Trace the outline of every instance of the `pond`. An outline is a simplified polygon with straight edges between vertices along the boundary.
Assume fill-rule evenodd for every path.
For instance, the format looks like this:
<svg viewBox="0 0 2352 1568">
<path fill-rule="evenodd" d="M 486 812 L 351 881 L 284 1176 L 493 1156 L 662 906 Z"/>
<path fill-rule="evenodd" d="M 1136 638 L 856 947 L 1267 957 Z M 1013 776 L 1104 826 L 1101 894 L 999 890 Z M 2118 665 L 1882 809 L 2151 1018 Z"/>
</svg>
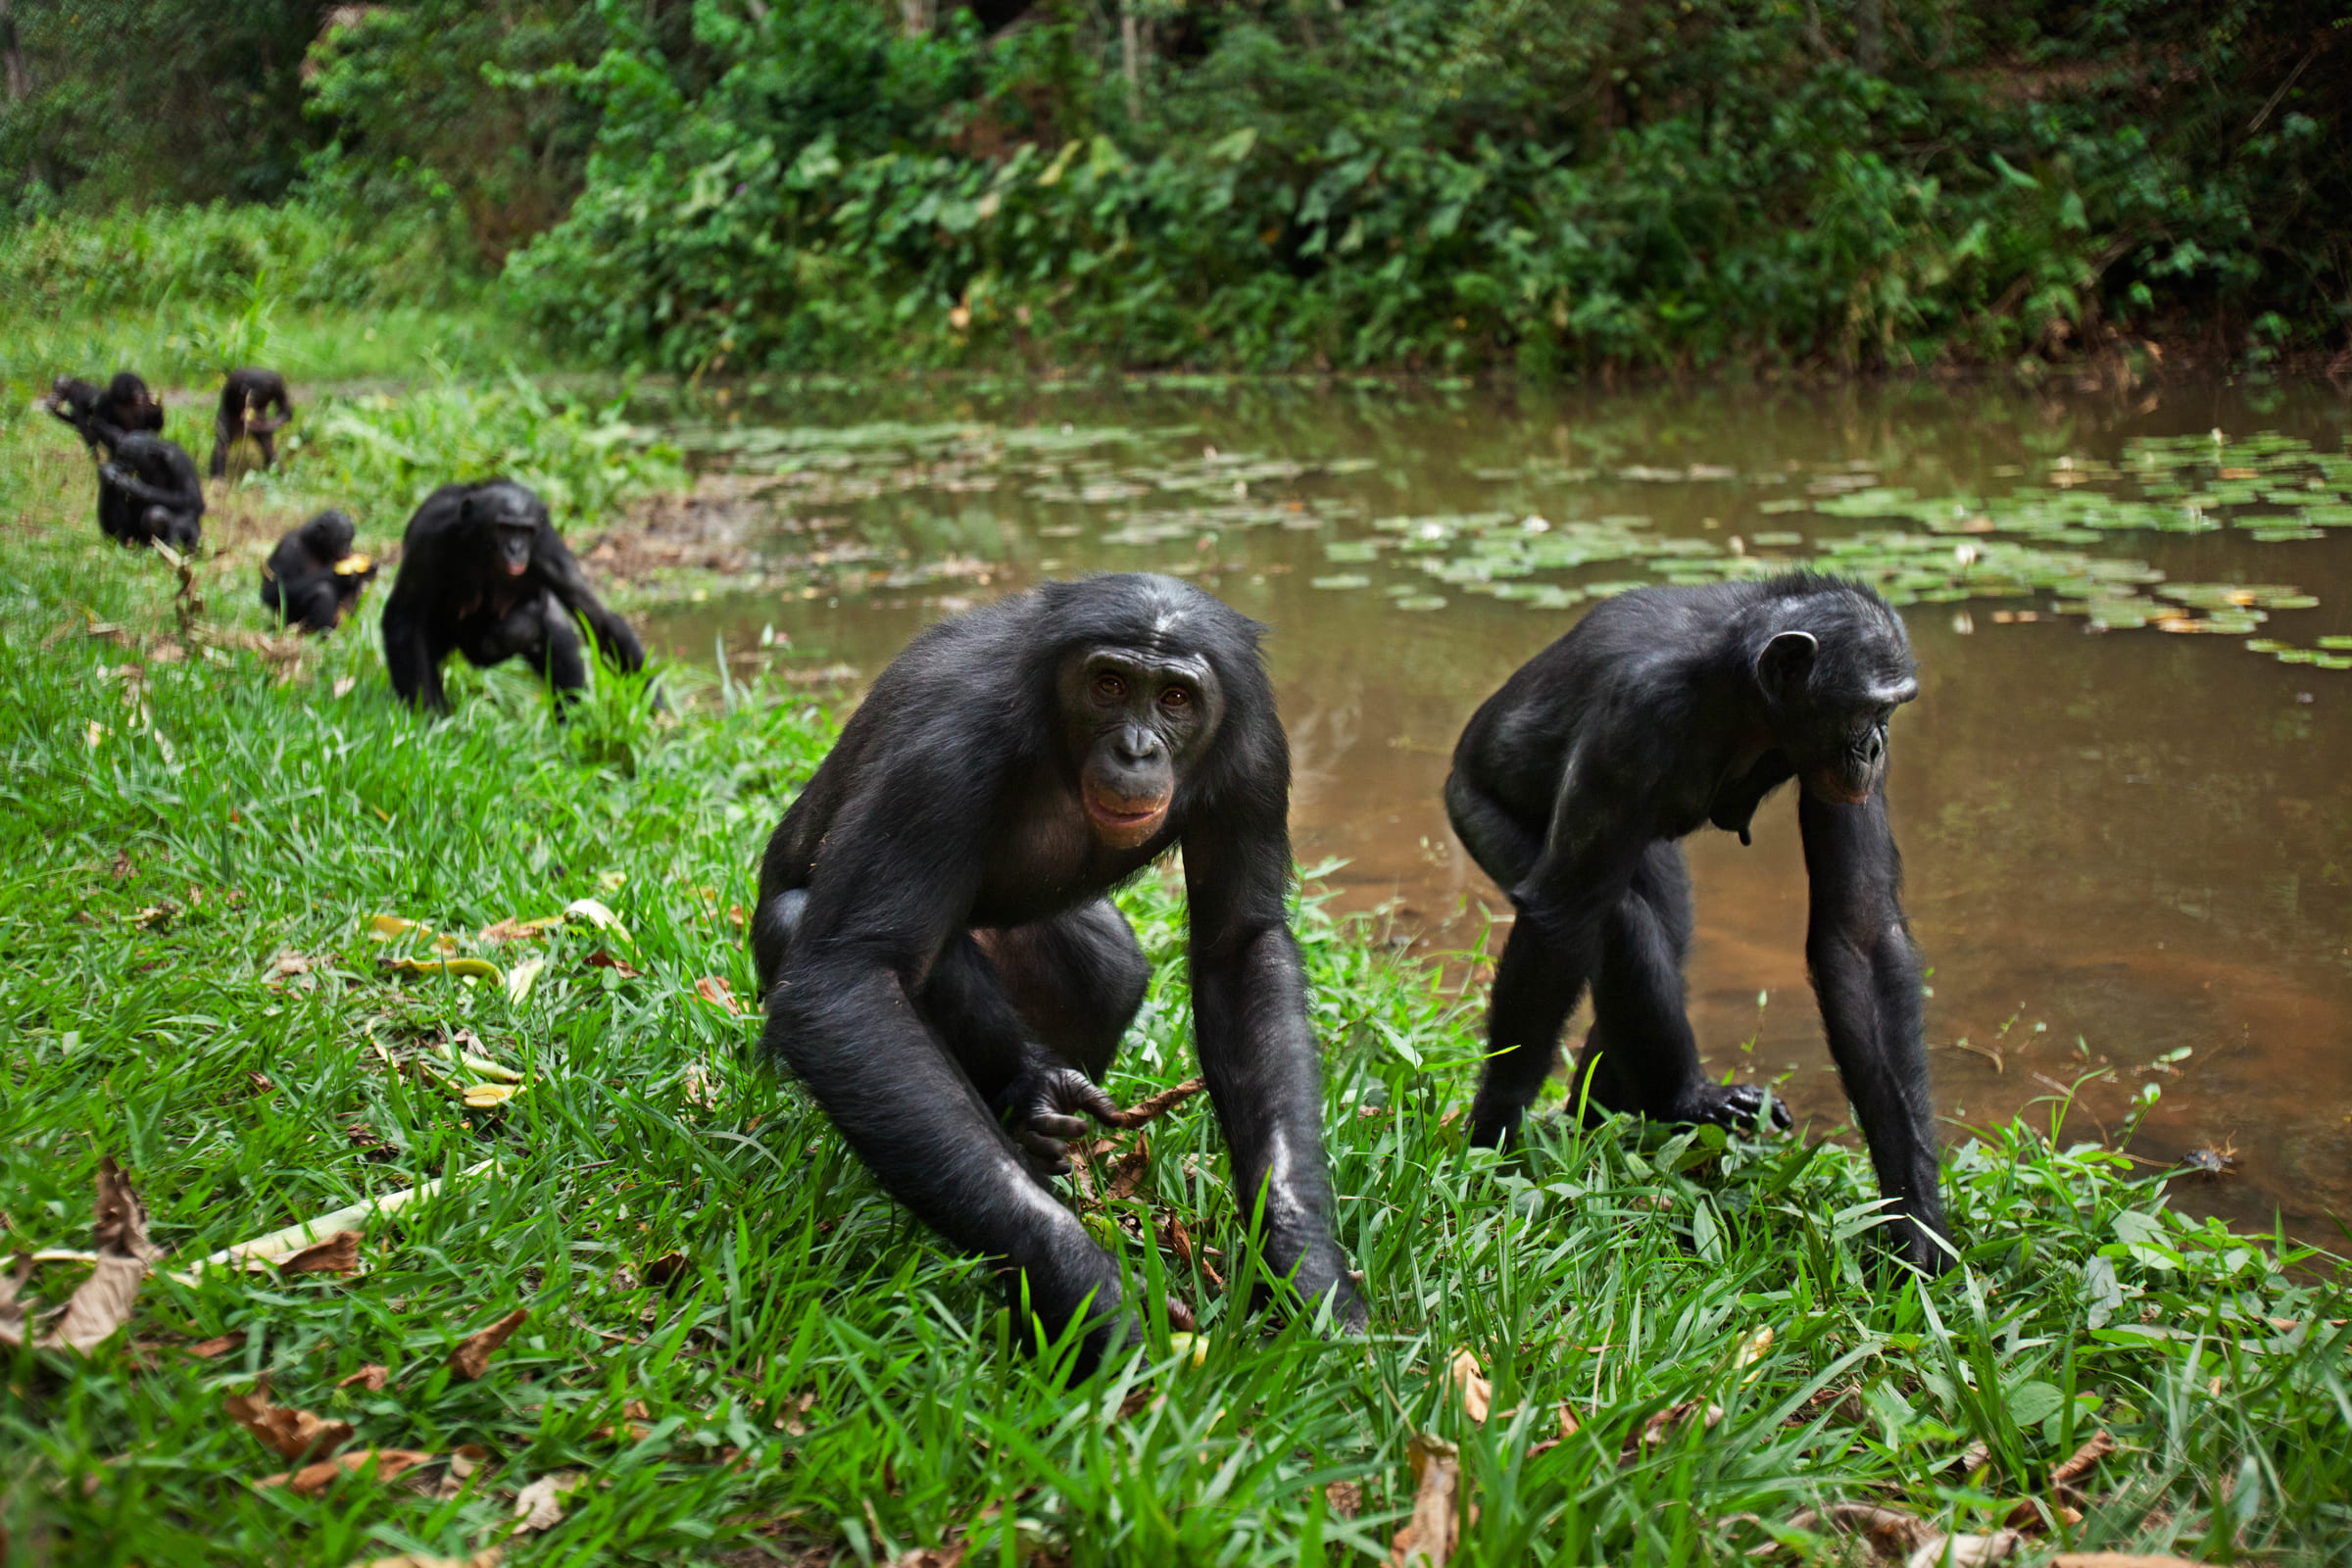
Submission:
<svg viewBox="0 0 2352 1568">
<path fill-rule="evenodd" d="M 1599 598 L 1639 583 L 1713 580 L 1803 564 L 1867 576 L 1900 604 L 1922 665 L 1923 697 L 1896 719 L 1890 801 L 1907 866 L 1907 907 L 1933 974 L 1928 1023 L 1939 1108 L 1957 1125 L 2003 1119 L 2085 1077 L 2066 1132 L 2086 1138 L 2122 1128 L 2148 1084 L 2163 1092 L 2130 1146 L 2155 1173 L 2196 1151 L 2231 1156 L 2227 1174 L 2175 1184 L 2192 1207 L 2339 1241 L 2328 1215 L 2352 1215 L 2352 401 L 2327 385 L 2027 391 L 1936 383 L 1562 394 L 1168 380 L 1113 386 L 918 389 L 672 409 L 664 417 L 703 478 L 670 525 L 733 542 L 760 586 L 721 588 L 648 615 L 649 640 L 683 661 L 728 660 L 853 695 L 924 623 L 1048 577 L 1133 568 L 1184 573 L 1263 623 L 1295 760 L 1295 852 L 1385 935 L 1462 968 L 1506 905 L 1452 839 L 1439 797 L 1453 737 L 1481 699 Z M 1758 812 L 1752 849 L 1710 829 L 1689 845 L 1699 910 L 1690 1005 L 1711 1072 L 1769 1079 L 1821 1131 L 1846 1116 L 1803 972 L 1804 884 L 1790 794 Z"/>
</svg>

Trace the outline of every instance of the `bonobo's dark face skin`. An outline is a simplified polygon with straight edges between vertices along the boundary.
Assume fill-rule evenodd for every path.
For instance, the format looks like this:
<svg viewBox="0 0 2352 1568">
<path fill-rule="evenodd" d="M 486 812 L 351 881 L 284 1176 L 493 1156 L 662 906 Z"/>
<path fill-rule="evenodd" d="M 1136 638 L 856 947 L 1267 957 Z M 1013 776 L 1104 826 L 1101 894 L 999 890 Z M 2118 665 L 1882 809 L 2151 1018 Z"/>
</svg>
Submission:
<svg viewBox="0 0 2352 1568">
<path fill-rule="evenodd" d="M 485 555 L 495 573 L 511 579 L 522 577 L 530 568 L 539 520 L 526 493 L 517 487 L 503 484 L 484 488 L 469 500 L 468 509 L 475 525 L 488 533 Z"/>
<path fill-rule="evenodd" d="M 1214 737 L 1223 712 L 1223 698 L 1209 662 L 1197 655 L 1170 655 L 1145 649 L 1107 646 L 1082 651 L 1065 662 L 1059 684 L 1065 733 L 1077 767 L 1079 795 L 1089 823 L 1101 844 L 1113 850 L 1132 850 L 1147 844 L 1165 826 L 1180 778 Z"/>
<path fill-rule="evenodd" d="M 1809 632 L 1788 631 L 1774 637 L 1757 662 L 1757 679 L 1774 705 L 1772 731 L 1807 793 L 1826 804 L 1856 805 L 1870 798 L 1882 783 L 1887 760 L 1887 724 L 1896 708 L 1916 698 L 1919 688 L 1908 647 L 1898 634 L 1882 631 L 1868 637 L 1840 638 L 1826 650 Z"/>
</svg>

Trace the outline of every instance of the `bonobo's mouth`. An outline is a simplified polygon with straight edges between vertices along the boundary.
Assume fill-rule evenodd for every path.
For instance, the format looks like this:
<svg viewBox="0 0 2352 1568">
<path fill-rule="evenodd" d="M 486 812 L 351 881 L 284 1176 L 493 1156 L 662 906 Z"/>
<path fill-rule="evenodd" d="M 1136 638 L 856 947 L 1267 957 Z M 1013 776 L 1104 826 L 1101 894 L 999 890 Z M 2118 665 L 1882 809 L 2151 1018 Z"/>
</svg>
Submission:
<svg viewBox="0 0 2352 1568">
<path fill-rule="evenodd" d="M 1167 815 L 1169 797 L 1134 799 L 1112 795 L 1089 784 L 1081 790 L 1084 807 L 1101 839 L 1113 848 L 1127 849 L 1139 847 L 1156 833 Z"/>
<path fill-rule="evenodd" d="M 1849 806 L 1862 804 L 1869 799 L 1875 786 L 1875 779 L 1866 780 L 1858 785 L 1841 773 L 1825 769 L 1809 775 L 1806 783 L 1816 798 L 1830 804 Z"/>
<path fill-rule="evenodd" d="M 500 563 L 502 571 L 509 577 L 519 577 L 528 570 L 528 560 L 520 563 L 506 561 Z"/>
</svg>

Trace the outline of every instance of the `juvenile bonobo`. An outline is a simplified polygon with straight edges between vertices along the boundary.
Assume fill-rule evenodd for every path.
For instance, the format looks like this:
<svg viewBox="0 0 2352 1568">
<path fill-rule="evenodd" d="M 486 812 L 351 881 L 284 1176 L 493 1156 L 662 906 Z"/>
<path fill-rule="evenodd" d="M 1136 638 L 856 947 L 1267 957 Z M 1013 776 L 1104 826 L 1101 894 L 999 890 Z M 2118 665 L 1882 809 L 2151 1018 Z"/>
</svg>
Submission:
<svg viewBox="0 0 2352 1568">
<path fill-rule="evenodd" d="M 325 511 L 283 536 L 263 568 L 260 595 L 264 607 L 277 614 L 282 624 L 292 624 L 311 634 L 332 631 L 355 607 L 376 568 L 371 559 L 354 551 L 355 524 L 340 511 Z"/>
<path fill-rule="evenodd" d="M 1269 1271 L 1348 1328 L 1363 1324 L 1366 1310 L 1329 1227 L 1334 1202 L 1319 1132 L 1319 1065 L 1297 948 L 1287 927 L 1289 751 L 1257 651 L 1257 627 L 1202 591 L 1165 576 L 1120 575 L 1049 585 L 927 629 L 883 672 L 768 843 L 752 939 L 767 1010 L 764 1052 L 794 1069 L 883 1185 L 950 1242 L 999 1260 L 1017 1307 L 1024 1274 L 1030 1305 L 1053 1333 L 1087 1311 L 1086 1364 L 1133 1333 L 1113 1261 L 1046 1186 L 1085 1120 L 1115 1108 L 1098 1085 L 1144 995 L 1150 966 L 1107 892 L 1181 844 L 1190 908 L 1192 977 L 1199 1056 L 1231 1154 L 1241 1214 L 1262 1211 Z"/>
<path fill-rule="evenodd" d="M 126 546 L 162 542 L 181 551 L 192 549 L 199 541 L 206 501 L 191 457 L 175 443 L 147 433 L 126 433 L 101 419 L 92 424 L 112 457 L 99 465 L 98 519 L 103 532 Z"/>
<path fill-rule="evenodd" d="M 442 486 L 427 498 L 406 526 L 398 572 L 381 619 L 387 662 L 395 693 L 405 702 L 447 710 L 439 664 L 454 650 L 481 668 L 520 656 L 541 671 L 561 701 L 586 688 L 586 668 L 574 616 L 585 620 L 606 662 L 626 672 L 643 667 L 644 649 L 627 625 L 599 602 L 535 494 L 516 482 L 502 479 Z"/>
<path fill-rule="evenodd" d="M 259 368 L 239 368 L 226 373 L 216 416 L 216 441 L 210 462 L 210 476 L 217 478 L 225 476 L 229 452 L 240 438 L 250 437 L 258 448 L 263 468 L 274 466 L 273 435 L 291 419 L 291 406 L 285 381 L 278 372 Z M 271 408 L 277 412 L 274 419 L 265 416 Z"/>
<path fill-rule="evenodd" d="M 46 404 L 51 413 L 74 428 L 94 456 L 103 453 L 109 446 L 107 431 L 159 433 L 164 425 L 163 409 L 141 377 L 127 370 L 119 372 L 105 389 L 64 374 L 56 377 Z"/>
<path fill-rule="evenodd" d="M 1692 929 L 1689 878 L 1678 841 L 1708 821 L 1742 838 L 1763 796 L 1794 777 L 1802 783 L 1798 813 L 1811 893 L 1806 952 L 1831 1049 L 1896 1221 L 1886 1229 L 1904 1259 L 1935 1272 L 1948 1262 L 1924 1043 L 1920 970 L 1898 899 L 1901 868 L 1884 796 L 1889 715 L 1919 690 L 1902 623 L 1873 591 L 1854 583 L 1797 572 L 1763 581 L 1637 591 L 1607 601 L 1518 671 L 1476 712 L 1459 741 L 1445 794 L 1455 832 L 1518 910 L 1491 994 L 1491 1056 L 1471 1113 L 1473 1142 L 1492 1147 L 1513 1132 L 1551 1067 L 1562 1027 L 1590 980 L 1595 1019 L 1578 1061 L 1578 1091 L 1598 1107 L 1674 1121 L 1752 1122 L 1765 1100 L 1756 1086 L 1717 1086 L 1703 1075 L 1684 1005 L 1683 965 Z"/>
</svg>

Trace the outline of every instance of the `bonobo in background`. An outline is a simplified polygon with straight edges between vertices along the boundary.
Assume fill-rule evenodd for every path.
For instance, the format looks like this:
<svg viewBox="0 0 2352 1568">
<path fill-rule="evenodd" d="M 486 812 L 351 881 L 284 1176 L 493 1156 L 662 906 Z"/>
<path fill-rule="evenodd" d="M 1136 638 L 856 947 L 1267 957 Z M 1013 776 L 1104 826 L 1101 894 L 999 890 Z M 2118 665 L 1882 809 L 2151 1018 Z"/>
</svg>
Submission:
<svg viewBox="0 0 2352 1568">
<path fill-rule="evenodd" d="M 226 473 L 228 454 L 239 438 L 250 437 L 259 449 L 262 467 L 270 467 L 274 463 L 273 434 L 290 420 L 291 407 L 285 381 L 276 371 L 258 368 L 240 368 L 228 372 L 221 391 L 216 420 L 216 439 L 209 469 L 211 477 L 222 477 Z M 274 418 L 265 416 L 272 407 L 277 413 Z"/>
<path fill-rule="evenodd" d="M 357 603 L 377 568 L 370 559 L 354 551 L 355 527 L 350 517 L 338 511 L 325 511 L 283 536 L 262 569 L 261 602 L 286 624 L 297 625 L 306 632 L 322 633 L 334 629 Z"/>
<path fill-rule="evenodd" d="M 64 374 L 56 377 L 46 404 L 51 413 L 74 428 L 94 456 L 111 446 L 106 431 L 160 433 L 164 425 L 163 410 L 143 379 L 128 370 L 119 372 L 105 389 Z"/>
<path fill-rule="evenodd" d="M 1887 718 L 1919 691 L 1906 634 L 1886 603 L 1862 585 L 1799 573 L 1758 582 L 1640 590 L 1607 601 L 1509 678 L 1464 729 L 1446 790 L 1449 819 L 1474 858 L 1507 892 L 1518 913 L 1492 989 L 1490 1061 L 1472 1109 L 1473 1141 L 1493 1147 L 1514 1130 L 1551 1068 L 1561 1029 L 1590 980 L 1595 1019 L 1579 1059 L 1577 1093 L 1598 1107 L 1675 1121 L 1752 1122 L 1764 1101 L 1757 1086 L 1717 1086 L 1703 1075 L 1684 1006 L 1683 965 L 1691 930 L 1690 889 L 1679 840 L 1708 821 L 1745 839 L 1762 797 L 1793 777 L 1812 898 L 1806 951 L 1831 1048 L 1896 1221 L 1887 1230 L 1905 1260 L 1936 1272 L 1948 1262 L 1924 1043 L 1920 970 L 1898 901 L 1900 866 L 1884 798 Z"/>
<path fill-rule="evenodd" d="M 1366 1311 L 1329 1227 L 1334 1202 L 1319 1132 L 1319 1066 L 1297 949 L 1287 926 L 1289 754 L 1250 622 L 1200 590 L 1167 577 L 1124 575 L 1052 584 L 927 629 L 885 670 L 769 841 L 752 937 L 768 1015 L 763 1049 L 798 1071 L 849 1143 L 893 1194 L 951 1242 L 1001 1260 L 1016 1308 L 1025 1273 L 1030 1305 L 1054 1333 L 1087 1310 L 1086 1363 L 1133 1333 L 1113 1261 L 1045 1185 L 1085 1121 L 1115 1108 L 1098 1085 L 1144 995 L 1151 967 L 1107 892 L 1181 843 L 1187 880 L 1198 1054 L 1229 1146 L 1242 1215 L 1263 1208 L 1267 1263 L 1311 1303 L 1328 1298 L 1339 1324 L 1360 1327 Z"/>
<path fill-rule="evenodd" d="M 626 624 L 598 601 L 535 494 L 522 485 L 504 479 L 443 486 L 426 499 L 406 527 L 398 574 L 381 617 L 387 663 L 395 691 L 402 700 L 441 711 L 448 708 L 438 667 L 453 649 L 480 668 L 519 656 L 540 670 L 561 699 L 586 687 L 586 669 L 575 615 L 585 620 L 607 662 L 627 672 L 643 667 L 644 649 Z"/>
<path fill-rule="evenodd" d="M 146 433 L 125 433 L 100 419 L 91 426 L 113 456 L 99 465 L 98 519 L 103 532 L 124 545 L 165 543 L 184 552 L 197 544 L 206 504 L 191 457 L 173 442 Z"/>
</svg>

